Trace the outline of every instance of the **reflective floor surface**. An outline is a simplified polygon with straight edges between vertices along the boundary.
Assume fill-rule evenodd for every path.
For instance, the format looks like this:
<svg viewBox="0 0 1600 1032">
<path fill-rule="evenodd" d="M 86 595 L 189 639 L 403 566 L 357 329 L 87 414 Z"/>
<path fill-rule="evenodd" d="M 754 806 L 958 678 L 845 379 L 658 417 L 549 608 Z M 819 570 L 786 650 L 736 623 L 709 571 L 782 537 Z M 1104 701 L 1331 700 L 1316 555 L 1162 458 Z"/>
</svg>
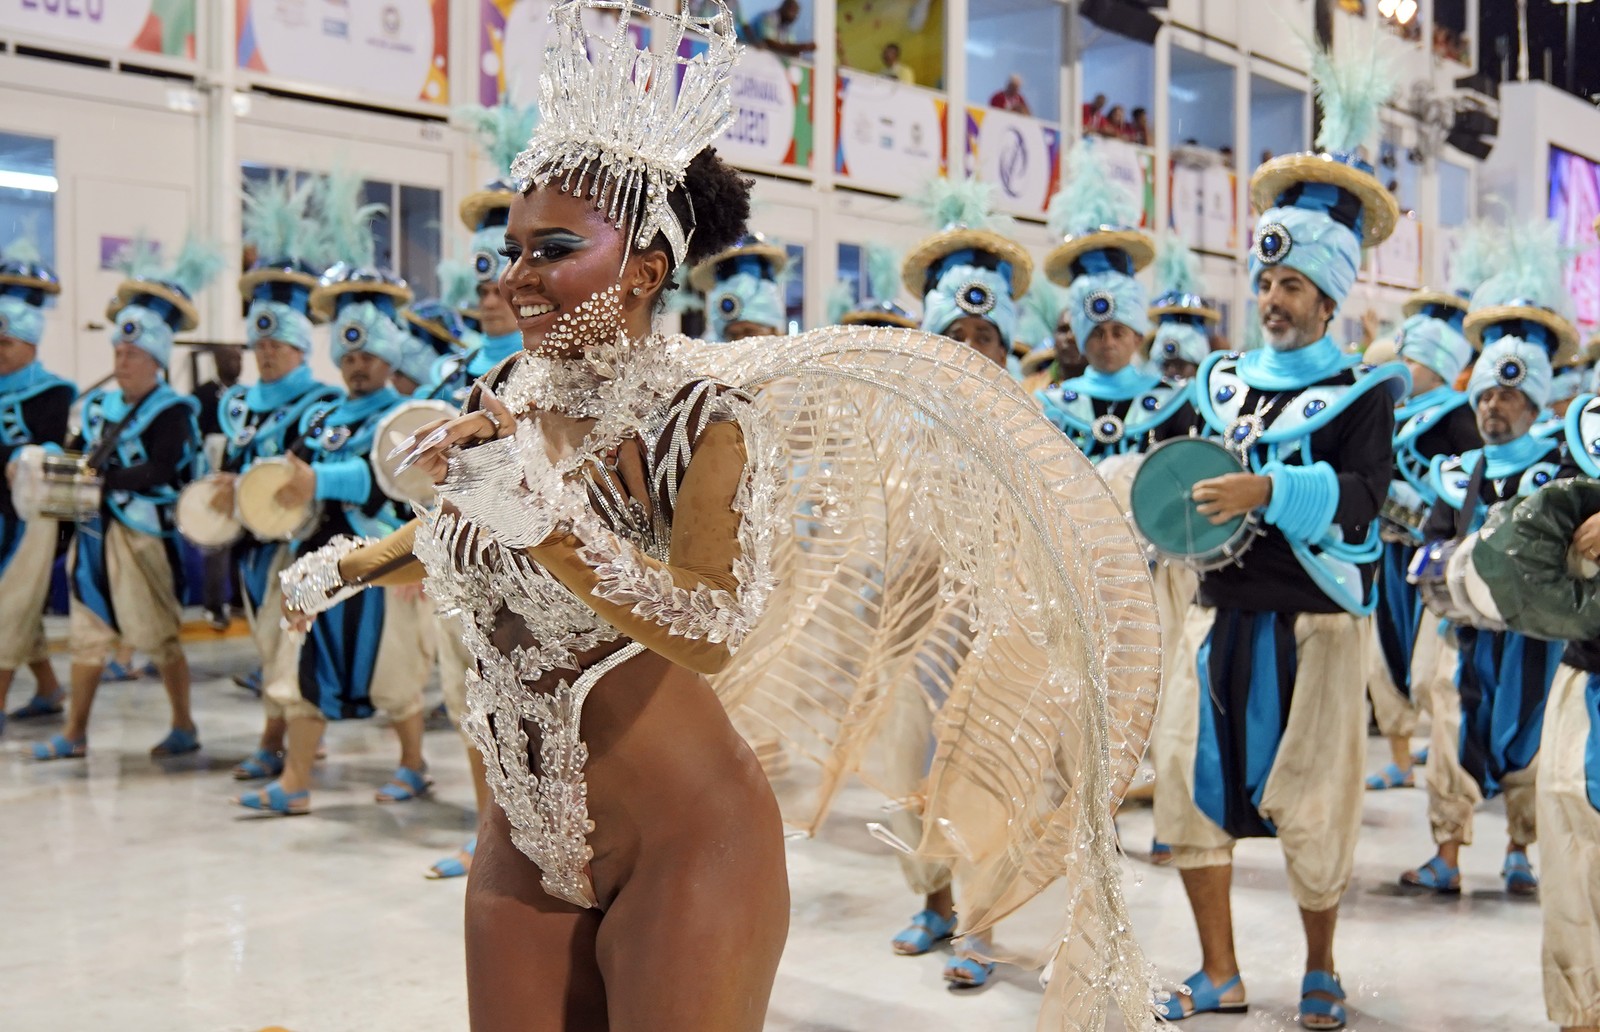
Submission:
<svg viewBox="0 0 1600 1032">
<path fill-rule="evenodd" d="M 146 752 L 163 734 L 167 710 L 159 685 L 150 681 L 105 686 L 94 717 L 89 760 L 37 764 L 30 747 L 59 728 L 56 722 L 11 723 L 0 740 L 0 866 L 7 874 L 0 902 L 0 1028 L 80 1032 L 252 1032 L 274 1025 L 296 1032 L 449 1032 L 466 1029 L 460 924 L 464 881 L 425 881 L 422 872 L 472 834 L 471 792 L 461 740 L 449 730 L 431 732 L 425 745 L 437 789 L 430 799 L 395 806 L 370 801 L 396 760 L 395 738 L 375 721 L 332 726 L 310 817 L 255 819 L 229 804 L 236 787 L 227 770 L 251 750 L 260 726 L 260 706 L 228 679 L 250 663 L 247 642 L 233 638 L 190 648 L 203 750 L 197 757 L 154 763 Z M 1356 1030 L 1395 1032 L 1546 1029 L 1540 986 L 1538 905 L 1506 898 L 1497 875 L 1505 821 L 1492 807 L 1479 818 L 1476 846 L 1464 852 L 1465 892 L 1458 898 L 1398 896 L 1397 873 L 1431 856 L 1421 790 L 1368 795 L 1355 881 L 1342 909 L 1338 956 Z M 793 928 L 767 1024 L 774 1032 L 1026 1032 L 1033 1028 L 1041 991 L 1034 973 L 1003 968 L 985 990 L 956 994 L 942 987 L 942 956 L 896 958 L 887 942 L 919 905 L 906 891 L 889 850 L 865 831 L 880 805 L 864 788 L 848 791 L 818 839 L 788 845 L 794 904 Z M 1197 1017 L 1183 1026 L 1194 1032 L 1257 1032 L 1293 1028 L 1302 957 L 1298 923 L 1275 844 L 1250 841 L 1239 849 L 1234 903 L 1242 963 L 1253 1006 L 1247 1017 Z M 1142 862 L 1151 827 L 1148 809 L 1123 817 L 1128 897 L 1141 939 L 1162 976 L 1177 982 L 1198 967 L 1198 950 L 1177 874 Z M 25 672 L 11 691 L 13 708 L 32 691 Z"/>
</svg>

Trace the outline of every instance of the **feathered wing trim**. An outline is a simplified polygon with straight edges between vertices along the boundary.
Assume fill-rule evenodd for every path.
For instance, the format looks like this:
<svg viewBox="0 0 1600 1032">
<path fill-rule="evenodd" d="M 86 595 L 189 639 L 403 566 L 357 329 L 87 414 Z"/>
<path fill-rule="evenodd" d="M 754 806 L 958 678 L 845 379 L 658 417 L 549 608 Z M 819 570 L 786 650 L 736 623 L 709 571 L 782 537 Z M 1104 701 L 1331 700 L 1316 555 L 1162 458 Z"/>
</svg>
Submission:
<svg viewBox="0 0 1600 1032">
<path fill-rule="evenodd" d="M 1168 233 L 1162 237 L 1156 260 L 1154 273 L 1157 296 L 1169 293 L 1200 294 L 1199 261 L 1185 241 L 1178 234 Z"/>
<path fill-rule="evenodd" d="M 311 262 L 315 259 L 320 229 L 310 216 L 310 206 L 317 182 L 315 177 L 307 176 L 297 187 L 290 176 L 276 175 L 266 182 L 253 181 L 246 184 L 242 222 L 243 239 L 254 247 L 260 257 L 267 260 L 287 259 Z"/>
<path fill-rule="evenodd" d="M 323 264 L 330 265 L 341 262 L 356 268 L 369 268 L 375 263 L 375 244 L 371 224 L 376 218 L 388 212 L 388 206 L 380 203 L 361 204 L 363 181 L 359 175 L 341 167 L 318 180 L 315 192 L 317 210 L 321 220 Z"/>
<path fill-rule="evenodd" d="M 857 302 L 853 286 L 848 280 L 838 280 L 830 290 L 826 300 L 825 315 L 827 325 L 838 325 L 845 315 L 855 309 Z"/>
<path fill-rule="evenodd" d="M 508 97 L 502 96 L 500 103 L 492 107 L 476 105 L 461 105 L 452 110 L 452 119 L 475 134 L 488 159 L 500 176 L 509 175 L 513 161 L 526 146 L 538 121 L 538 105 L 517 106 L 511 103 Z"/>
<path fill-rule="evenodd" d="M 1048 229 L 1057 237 L 1078 236 L 1104 227 L 1123 228 L 1138 225 L 1142 214 L 1140 199 L 1110 174 L 1096 140 L 1085 138 L 1077 143 L 1070 152 L 1066 181 L 1050 203 L 1047 215 Z"/>
<path fill-rule="evenodd" d="M 186 238 L 171 269 L 157 278 L 175 283 L 183 288 L 192 298 L 210 284 L 223 269 L 226 263 L 220 248 L 190 233 Z"/>
<path fill-rule="evenodd" d="M 1376 23 L 1363 28 L 1348 20 L 1340 26 L 1331 51 L 1301 36 L 1301 43 L 1308 49 L 1313 87 L 1323 116 L 1315 143 L 1320 152 L 1353 153 L 1378 133 L 1381 108 L 1395 92 L 1399 83 L 1397 41 Z"/>
<path fill-rule="evenodd" d="M 1047 1007 L 1060 1028 L 1100 1028 L 1113 1005 L 1129 1029 L 1150 1029 L 1151 972 L 1140 955 L 1124 905 L 1112 813 L 1144 750 L 1154 712 L 1160 668 L 1159 629 L 1148 567 L 1119 506 L 1087 460 L 1044 418 L 1017 382 L 972 350 L 918 331 L 829 327 L 775 342 L 770 338 L 711 346 L 679 340 L 691 366 L 753 393 L 764 422 L 779 432 L 788 476 L 770 524 L 776 589 L 766 612 L 713 686 L 740 724 L 785 739 L 792 757 L 813 760 L 815 768 L 779 786 L 789 824 L 814 831 L 844 779 L 854 771 L 921 817 L 923 838 L 904 844 L 920 858 L 953 866 L 964 935 L 985 931 L 1060 882 L 1070 898 L 1041 900 L 1036 912 L 1052 917 L 1041 941 L 1025 943 L 1024 922 L 1007 925 L 1008 956 L 1052 965 Z M 885 768 L 896 700 L 910 692 L 931 721 L 912 744 L 918 785 L 898 792 Z"/>
</svg>

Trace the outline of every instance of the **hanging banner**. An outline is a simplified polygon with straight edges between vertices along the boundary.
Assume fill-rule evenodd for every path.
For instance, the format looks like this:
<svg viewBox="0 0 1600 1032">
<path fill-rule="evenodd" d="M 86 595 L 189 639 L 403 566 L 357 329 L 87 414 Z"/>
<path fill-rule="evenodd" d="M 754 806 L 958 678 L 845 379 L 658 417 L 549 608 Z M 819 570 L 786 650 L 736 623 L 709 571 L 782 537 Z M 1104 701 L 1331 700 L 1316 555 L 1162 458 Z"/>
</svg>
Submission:
<svg viewBox="0 0 1600 1032">
<path fill-rule="evenodd" d="M 812 125 L 813 69 L 801 62 L 789 63 L 768 51 L 747 49 L 734 69 L 731 87 L 735 118 L 727 131 L 715 142 L 719 153 L 734 165 L 763 166 L 810 167 L 813 148 Z"/>
<path fill-rule="evenodd" d="M 1170 165 L 1169 190 L 1169 226 L 1193 248 L 1223 255 L 1233 255 L 1238 249 L 1238 212 L 1236 172 L 1220 164 L 1199 165 L 1189 162 L 1172 161 Z"/>
<path fill-rule="evenodd" d="M 537 103 L 540 77 L 551 26 L 549 16 L 556 0 L 480 0 L 480 23 L 478 104 L 492 107 L 504 96 L 518 106 Z M 587 9 L 582 14 L 583 24 L 590 33 L 601 34 L 615 25 L 616 15 Z M 644 48 L 649 45 L 649 33 L 643 25 L 629 23 L 629 34 L 637 47 Z"/>
<path fill-rule="evenodd" d="M 852 184 L 897 195 L 915 192 L 928 180 L 945 174 L 948 164 L 946 121 L 947 102 L 945 96 L 875 75 L 841 69 L 836 94 L 836 150 L 835 171 L 841 179 Z"/>
<path fill-rule="evenodd" d="M 367 99 L 445 104 L 449 103 L 448 36 L 448 0 L 390 0 L 384 3 L 342 3 L 302 0 L 238 0 L 237 67 L 269 77 Z"/>
<path fill-rule="evenodd" d="M 10 32 L 28 36 L 53 39 L 98 50 L 145 52 L 192 60 L 195 56 L 195 32 L 196 0 L 0 0 L 0 36 Z"/>
<path fill-rule="evenodd" d="M 1422 286 L 1422 224 L 1409 212 L 1400 218 L 1392 235 L 1372 252 L 1372 277 L 1379 283 L 1415 290 Z"/>
<path fill-rule="evenodd" d="M 993 108 L 969 106 L 966 110 L 965 154 L 967 175 L 995 186 L 995 207 L 1010 214 L 1036 217 L 1044 213 L 1060 184 L 1060 157 L 1061 135 L 1058 128 L 1042 120 Z"/>
<path fill-rule="evenodd" d="M 1155 215 L 1154 200 L 1155 192 L 1153 152 L 1125 141 L 1109 138 L 1097 138 L 1094 142 L 1110 177 L 1119 182 L 1141 200 L 1141 214 L 1139 227 L 1148 229 L 1153 226 Z"/>
</svg>

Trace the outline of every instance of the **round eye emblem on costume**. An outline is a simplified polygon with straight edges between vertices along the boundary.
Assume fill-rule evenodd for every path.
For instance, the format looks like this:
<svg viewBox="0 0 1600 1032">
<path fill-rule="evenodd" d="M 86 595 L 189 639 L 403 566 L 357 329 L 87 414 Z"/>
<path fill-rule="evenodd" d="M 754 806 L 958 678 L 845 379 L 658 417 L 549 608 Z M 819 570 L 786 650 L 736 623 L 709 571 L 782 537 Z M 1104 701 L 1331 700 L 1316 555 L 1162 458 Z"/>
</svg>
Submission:
<svg viewBox="0 0 1600 1032">
<path fill-rule="evenodd" d="M 734 294 L 724 294 L 719 297 L 716 303 L 717 309 L 719 313 L 725 321 L 735 321 L 742 312 L 742 301 Z"/>
<path fill-rule="evenodd" d="M 347 324 L 342 330 L 340 335 L 348 349 L 354 350 L 360 348 L 367 340 L 366 330 L 358 324 Z"/>
<path fill-rule="evenodd" d="M 1068 403 L 1075 402 L 1079 396 L 1077 392 L 1069 390 L 1063 392 L 1063 400 Z"/>
<path fill-rule="evenodd" d="M 1541 487 L 1548 483 L 1551 478 L 1549 473 L 1544 471 L 1540 471 L 1535 473 L 1532 479 L 1535 486 Z"/>
<path fill-rule="evenodd" d="M 1600 456 L 1600 437 L 1590 443 L 1589 450 L 1592 455 Z"/>
<path fill-rule="evenodd" d="M 260 312 L 253 323 L 258 337 L 268 338 L 273 337 L 278 327 L 278 318 L 270 312 Z"/>
<path fill-rule="evenodd" d="M 1280 223 L 1273 223 L 1263 226 L 1253 248 L 1254 255 L 1261 264 L 1270 266 L 1281 263 L 1292 250 L 1293 242 L 1288 230 Z"/>
<path fill-rule="evenodd" d="M 994 309 L 997 303 L 997 299 L 992 291 L 983 283 L 971 283 L 962 287 L 956 294 L 956 301 L 960 308 L 973 315 L 985 315 Z"/>
<path fill-rule="evenodd" d="M 1097 442 L 1104 444 L 1114 444 L 1121 440 L 1124 435 L 1124 422 L 1114 414 L 1108 414 L 1097 419 L 1092 429 L 1093 436 Z"/>
<path fill-rule="evenodd" d="M 1508 358 L 1501 361 L 1495 370 L 1496 379 L 1499 385 L 1509 387 L 1516 387 L 1523 383 L 1527 376 L 1527 367 L 1521 360 L 1514 358 Z"/>
<path fill-rule="evenodd" d="M 474 256 L 474 270 L 480 282 L 494 278 L 498 266 L 497 255 L 488 251 L 477 251 Z"/>
<path fill-rule="evenodd" d="M 1141 401 L 1141 405 L 1144 410 L 1148 412 L 1153 412 L 1157 410 L 1159 406 L 1159 399 L 1152 395 L 1146 395 Z"/>
<path fill-rule="evenodd" d="M 1320 399 L 1313 399 L 1304 406 L 1303 412 L 1306 417 L 1310 417 L 1314 416 L 1326 408 L 1326 402 Z"/>
<path fill-rule="evenodd" d="M 1086 296 L 1083 302 L 1083 309 L 1088 318 L 1097 323 L 1103 323 L 1111 320 L 1116 315 L 1116 301 L 1112 294 L 1103 290 L 1097 290 Z"/>
<path fill-rule="evenodd" d="M 1234 397 L 1236 392 L 1234 386 L 1228 385 L 1220 388 L 1215 392 L 1215 398 L 1218 403 L 1225 403 L 1229 401 Z"/>
</svg>

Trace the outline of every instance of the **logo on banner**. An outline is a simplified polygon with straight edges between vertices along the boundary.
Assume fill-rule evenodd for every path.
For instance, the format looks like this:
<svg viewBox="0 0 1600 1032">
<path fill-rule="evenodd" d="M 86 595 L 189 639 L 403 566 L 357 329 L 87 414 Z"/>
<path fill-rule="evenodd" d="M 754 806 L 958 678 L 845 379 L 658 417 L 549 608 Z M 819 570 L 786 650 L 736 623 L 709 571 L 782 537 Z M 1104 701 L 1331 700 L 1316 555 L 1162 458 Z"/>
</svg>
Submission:
<svg viewBox="0 0 1600 1032">
<path fill-rule="evenodd" d="M 397 6 L 391 3 L 385 6 L 382 16 L 382 28 L 391 38 L 398 35 L 402 26 L 401 14 Z"/>
<path fill-rule="evenodd" d="M 1028 185 L 1027 178 L 1029 167 L 1029 150 L 1025 139 L 1019 130 L 1013 127 L 1008 129 L 1001 146 L 997 167 L 1002 187 L 1008 196 L 1020 199 Z"/>
</svg>

